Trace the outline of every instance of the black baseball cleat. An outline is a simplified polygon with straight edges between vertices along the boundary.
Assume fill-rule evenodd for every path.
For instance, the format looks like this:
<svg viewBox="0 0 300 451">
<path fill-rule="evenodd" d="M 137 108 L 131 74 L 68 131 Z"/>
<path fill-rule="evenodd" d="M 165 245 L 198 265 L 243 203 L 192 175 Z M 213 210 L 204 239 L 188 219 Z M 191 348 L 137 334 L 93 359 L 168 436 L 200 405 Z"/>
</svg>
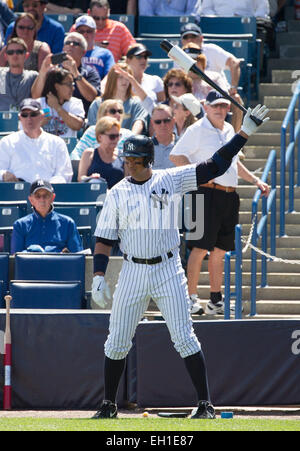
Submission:
<svg viewBox="0 0 300 451">
<path fill-rule="evenodd" d="M 99 411 L 97 411 L 95 415 L 91 418 L 94 419 L 99 419 L 101 418 L 105 419 L 109 419 L 116 418 L 118 413 L 116 404 L 111 402 L 112 401 L 104 400 L 101 406 Z"/>
<path fill-rule="evenodd" d="M 213 405 L 207 401 L 199 401 L 198 406 L 197 408 L 193 409 L 190 419 L 216 419 L 215 412 Z"/>
</svg>

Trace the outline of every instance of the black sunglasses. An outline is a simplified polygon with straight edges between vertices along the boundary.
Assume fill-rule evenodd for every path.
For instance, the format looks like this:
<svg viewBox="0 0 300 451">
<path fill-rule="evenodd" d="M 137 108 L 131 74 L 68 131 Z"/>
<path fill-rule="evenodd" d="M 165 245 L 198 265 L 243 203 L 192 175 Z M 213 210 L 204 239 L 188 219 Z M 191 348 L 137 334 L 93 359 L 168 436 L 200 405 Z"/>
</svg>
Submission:
<svg viewBox="0 0 300 451">
<path fill-rule="evenodd" d="M 104 134 L 109 137 L 109 139 L 113 141 L 113 140 L 118 139 L 119 139 L 120 135 L 121 134 Z"/>
<path fill-rule="evenodd" d="M 117 113 L 122 114 L 124 113 L 123 109 L 116 109 L 112 108 L 108 110 L 109 113 L 113 115 Z"/>
<path fill-rule="evenodd" d="M 27 30 L 31 31 L 34 30 L 35 27 L 33 26 L 27 26 L 17 25 L 16 29 L 17 28 L 21 30 Z"/>
<path fill-rule="evenodd" d="M 140 60 L 141 59 L 148 59 L 148 54 L 141 54 L 139 55 L 134 55 L 136 59 Z"/>
<path fill-rule="evenodd" d="M 104 21 L 109 18 L 107 17 L 109 16 L 104 17 L 98 16 L 92 16 L 92 17 L 95 21 L 102 20 L 100 21 Z"/>
<path fill-rule="evenodd" d="M 181 82 L 169 82 L 167 85 L 167 87 L 173 87 L 171 86 L 179 87 L 183 85 Z"/>
<path fill-rule="evenodd" d="M 169 123 L 171 122 L 172 118 L 167 118 L 165 119 L 157 120 L 153 120 L 154 123 L 159 125 L 160 124 L 163 122 L 164 124 Z"/>
<path fill-rule="evenodd" d="M 79 42 L 75 41 L 67 41 L 63 44 L 66 45 L 81 46 L 81 44 Z"/>
<path fill-rule="evenodd" d="M 6 54 L 11 56 L 11 55 L 15 54 L 18 55 L 25 54 L 26 52 L 25 50 L 17 49 L 15 50 L 6 50 Z"/>
<path fill-rule="evenodd" d="M 21 111 L 20 116 L 24 118 L 31 117 L 36 117 L 40 115 L 40 112 L 34 112 L 28 113 L 22 112 Z"/>
</svg>

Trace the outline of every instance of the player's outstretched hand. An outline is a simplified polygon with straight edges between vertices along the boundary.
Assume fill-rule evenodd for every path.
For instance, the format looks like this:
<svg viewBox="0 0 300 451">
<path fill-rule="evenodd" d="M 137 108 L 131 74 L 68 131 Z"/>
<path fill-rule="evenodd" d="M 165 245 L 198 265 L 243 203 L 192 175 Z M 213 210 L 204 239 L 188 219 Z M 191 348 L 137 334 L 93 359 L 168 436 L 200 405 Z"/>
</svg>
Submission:
<svg viewBox="0 0 300 451">
<path fill-rule="evenodd" d="M 101 307 L 101 308 L 105 308 L 105 307 L 107 303 L 105 299 L 105 298 L 110 299 L 111 297 L 109 286 L 107 285 L 103 276 L 102 276 L 97 275 L 93 277 L 92 288 L 92 297 L 95 303 Z"/>
<path fill-rule="evenodd" d="M 259 126 L 251 119 L 250 115 L 254 116 L 259 119 L 263 121 L 262 123 L 268 122 L 267 121 L 271 118 L 269 117 L 265 117 L 269 110 L 265 105 L 261 106 L 259 103 L 252 111 L 249 107 L 244 118 L 241 130 L 249 136 L 250 136 L 256 132 Z"/>
</svg>

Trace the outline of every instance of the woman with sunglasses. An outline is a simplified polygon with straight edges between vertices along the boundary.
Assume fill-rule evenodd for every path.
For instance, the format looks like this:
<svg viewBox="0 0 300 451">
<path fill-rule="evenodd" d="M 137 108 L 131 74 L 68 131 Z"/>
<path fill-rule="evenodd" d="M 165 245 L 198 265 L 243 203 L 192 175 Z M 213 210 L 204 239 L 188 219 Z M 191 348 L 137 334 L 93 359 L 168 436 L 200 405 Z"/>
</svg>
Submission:
<svg viewBox="0 0 300 451">
<path fill-rule="evenodd" d="M 42 42 L 36 39 L 37 33 L 37 21 L 31 13 L 23 13 L 18 16 L 15 22 L 11 36 L 11 38 L 16 37 L 22 38 L 26 44 L 28 49 L 28 55 L 25 61 L 24 69 L 31 70 L 39 71 L 39 70 L 44 59 L 47 55 L 51 53 L 50 47 L 46 42 Z M 4 66 L 7 65 L 6 52 L 5 54 L 6 46 L 1 49 L 0 56 L 0 66 Z"/>
<path fill-rule="evenodd" d="M 77 137 L 77 132 L 83 127 L 84 123 L 85 113 L 82 100 L 77 98 L 73 97 L 74 83 L 73 75 L 66 69 L 55 67 L 47 73 L 44 88 L 42 92 L 42 97 L 38 99 L 45 114 L 45 119 L 43 125 L 43 129 L 48 132 L 64 138 Z"/>
<path fill-rule="evenodd" d="M 169 70 L 166 74 L 163 79 L 164 83 L 164 87 L 166 99 L 165 103 L 169 105 L 173 108 L 175 102 L 172 97 L 173 96 L 179 97 L 180 96 L 187 93 L 192 93 L 192 79 L 181 69 L 174 68 Z"/>
<path fill-rule="evenodd" d="M 80 160 L 81 156 L 83 152 L 86 148 L 95 148 L 98 146 L 98 142 L 96 138 L 95 125 L 92 125 L 86 130 L 81 138 L 72 152 L 70 156 L 72 160 Z M 101 103 L 97 115 L 97 123 L 103 116 L 109 116 L 114 118 L 118 120 L 122 124 L 124 113 L 123 103 L 121 100 L 109 99 Z M 118 152 L 121 152 L 123 149 L 123 142 L 129 137 L 133 135 L 133 133 L 131 130 L 121 127 L 120 132 L 120 137 L 117 146 Z"/>
<path fill-rule="evenodd" d="M 147 134 L 148 129 L 148 125 L 150 118 L 148 112 L 143 107 L 139 98 L 133 94 L 132 87 L 128 79 L 117 72 L 119 66 L 124 71 L 126 71 L 133 75 L 131 68 L 125 63 L 118 63 L 111 68 L 107 76 L 104 92 L 101 100 L 101 97 L 94 100 L 89 109 L 88 116 L 88 124 L 93 126 L 96 122 L 97 113 L 101 102 L 108 99 L 120 99 L 123 101 L 124 109 L 124 118 L 122 124 L 123 127 L 129 129 L 135 134 Z"/>
<path fill-rule="evenodd" d="M 118 156 L 117 144 L 120 137 L 120 122 L 112 117 L 105 116 L 97 122 L 95 129 L 96 138 L 98 142 L 98 146 L 96 149 L 90 148 L 85 149 L 80 160 L 78 171 L 78 181 L 92 181 L 94 182 L 102 178 L 106 180 L 109 189 L 122 179 L 124 176 L 124 164 L 123 159 Z"/>
<path fill-rule="evenodd" d="M 204 116 L 204 111 L 201 103 L 194 95 L 190 93 L 186 93 L 178 97 L 172 96 L 173 101 L 175 102 L 173 106 L 173 114 L 175 122 L 174 131 L 178 140 L 185 132 L 188 127 L 193 124 L 199 119 Z"/>
</svg>

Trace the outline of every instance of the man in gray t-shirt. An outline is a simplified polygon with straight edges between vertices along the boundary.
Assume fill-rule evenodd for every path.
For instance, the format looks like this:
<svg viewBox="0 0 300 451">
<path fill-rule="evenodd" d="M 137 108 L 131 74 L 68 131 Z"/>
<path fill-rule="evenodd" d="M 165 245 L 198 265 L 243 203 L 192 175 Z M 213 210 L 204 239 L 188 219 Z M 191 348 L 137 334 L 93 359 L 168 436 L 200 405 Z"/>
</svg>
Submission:
<svg viewBox="0 0 300 451">
<path fill-rule="evenodd" d="M 26 57 L 27 47 L 24 41 L 19 38 L 13 38 L 8 41 L 6 49 L 6 54 L 8 63 L 8 67 L 0 68 L 0 110 L 2 111 L 17 110 L 23 99 L 32 97 L 31 92 L 31 88 L 35 79 L 38 75 L 38 72 L 29 70 L 24 70 L 24 64 Z"/>
</svg>

